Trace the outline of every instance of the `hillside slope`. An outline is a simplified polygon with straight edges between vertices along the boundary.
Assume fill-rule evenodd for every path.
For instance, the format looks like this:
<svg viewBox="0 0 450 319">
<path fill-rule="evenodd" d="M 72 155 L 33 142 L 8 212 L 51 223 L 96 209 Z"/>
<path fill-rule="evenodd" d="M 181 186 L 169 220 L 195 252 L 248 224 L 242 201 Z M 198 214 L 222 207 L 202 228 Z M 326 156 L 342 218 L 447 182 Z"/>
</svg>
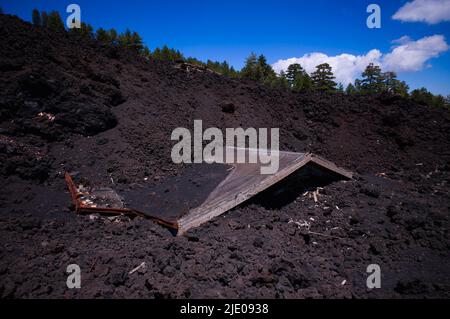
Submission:
<svg viewBox="0 0 450 319">
<path fill-rule="evenodd" d="M 395 97 L 349 96 L 339 94 L 295 93 L 269 88 L 250 81 L 226 78 L 208 71 L 185 71 L 168 62 L 149 61 L 129 52 L 65 34 L 57 34 L 34 27 L 12 16 L 0 15 L 1 46 L 0 51 L 0 173 L 4 185 L 0 199 L 1 256 L 0 261 L 0 294 L 4 297 L 260 297 L 441 297 L 450 295 L 449 246 L 450 172 L 450 115 L 448 110 L 431 109 Z M 183 167 L 172 163 L 170 134 L 177 127 L 192 128 L 194 119 L 203 119 L 203 127 L 279 127 L 281 150 L 312 151 L 357 173 L 354 181 L 335 183 L 322 190 L 317 203 L 307 196 L 298 195 L 296 200 L 274 208 L 254 200 L 180 238 L 174 238 L 167 230 L 146 220 L 111 219 L 76 216 L 69 209 L 69 199 L 63 177 L 65 171 L 76 172 L 88 179 L 114 181 L 118 189 L 124 190 L 147 181 L 154 184 L 182 172 Z M 71 291 L 65 287 L 65 266 L 75 262 L 85 269 L 83 290 Z M 366 266 L 373 263 L 380 264 L 383 276 L 383 289 L 366 290 Z M 311 230 L 322 235 L 312 235 L 294 222 L 307 220 L 311 223 Z M 126 273 L 144 261 L 148 267 L 130 276 Z M 235 112 L 223 112 L 223 106 L 233 104 Z"/>
</svg>

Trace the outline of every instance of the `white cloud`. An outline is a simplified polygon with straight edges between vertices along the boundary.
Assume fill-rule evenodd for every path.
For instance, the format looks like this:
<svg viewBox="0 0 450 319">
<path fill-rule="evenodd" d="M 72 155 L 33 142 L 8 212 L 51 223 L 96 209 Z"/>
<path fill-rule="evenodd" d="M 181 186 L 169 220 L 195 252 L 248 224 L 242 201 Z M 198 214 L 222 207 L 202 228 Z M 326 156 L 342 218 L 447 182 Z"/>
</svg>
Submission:
<svg viewBox="0 0 450 319">
<path fill-rule="evenodd" d="M 450 21 L 450 0 L 413 0 L 412 2 L 408 2 L 403 6 L 393 15 L 393 19 L 399 20 L 407 22 L 425 22 L 431 24 L 436 24 L 442 21 Z"/>
<path fill-rule="evenodd" d="M 426 62 L 430 59 L 437 56 L 441 53 L 446 51 L 450 48 L 442 35 L 428 36 L 415 41 L 406 36 L 394 41 L 395 45 L 389 53 L 384 54 L 376 49 L 370 50 L 367 54 L 363 55 L 342 54 L 334 56 L 329 56 L 323 53 L 317 52 L 306 54 L 301 57 L 295 57 L 278 61 L 272 65 L 276 72 L 285 71 L 290 64 L 298 63 L 309 73 L 314 72 L 317 65 L 323 63 L 327 63 L 331 65 L 337 82 L 341 82 L 345 85 L 353 81 L 359 77 L 369 63 L 381 66 L 384 71 L 406 72 L 411 71 L 417 71 L 424 68 Z"/>
<path fill-rule="evenodd" d="M 446 51 L 450 48 L 442 35 L 435 35 L 433 36 L 425 37 L 416 41 L 408 40 L 400 45 L 393 48 L 392 52 L 386 54 L 383 58 L 383 68 L 398 72 L 417 71 L 421 70 L 429 59 L 436 57 L 441 53 Z"/>
<path fill-rule="evenodd" d="M 398 39 L 392 41 L 392 43 L 401 45 L 409 42 L 413 40 L 408 36 L 404 35 L 406 36 L 403 36 Z"/>
<path fill-rule="evenodd" d="M 382 54 L 379 50 L 375 49 L 369 52 L 365 55 L 360 55 L 356 56 L 351 54 L 342 54 L 335 56 L 329 56 L 323 53 L 316 52 L 305 55 L 299 58 L 292 58 L 285 60 L 280 60 L 273 64 L 272 66 L 276 72 L 280 72 L 282 70 L 286 70 L 289 65 L 295 63 L 299 63 L 309 74 L 315 71 L 317 65 L 324 63 L 328 63 L 332 68 L 337 81 L 346 84 L 352 82 L 356 79 L 369 63 L 380 64 L 380 59 Z"/>
</svg>

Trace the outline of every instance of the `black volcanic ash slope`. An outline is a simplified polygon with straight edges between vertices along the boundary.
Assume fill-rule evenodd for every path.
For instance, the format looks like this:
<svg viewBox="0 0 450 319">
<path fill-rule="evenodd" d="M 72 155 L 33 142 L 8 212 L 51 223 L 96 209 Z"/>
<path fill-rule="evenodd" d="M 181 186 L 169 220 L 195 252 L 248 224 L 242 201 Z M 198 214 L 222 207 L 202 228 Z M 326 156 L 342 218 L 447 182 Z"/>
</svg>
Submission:
<svg viewBox="0 0 450 319">
<path fill-rule="evenodd" d="M 12 16 L 0 15 L 0 162 L 2 183 L 0 225 L 0 296 L 5 297 L 214 297 L 449 297 L 449 243 L 450 119 L 448 110 L 429 109 L 395 97 L 329 95 L 316 93 L 294 93 L 268 88 L 247 80 L 229 79 L 213 73 L 179 70 L 172 63 L 148 61 L 130 52 L 34 27 Z M 354 181 L 330 185 L 320 192 L 318 203 L 300 193 L 297 199 L 276 210 L 253 201 L 193 231 L 186 237 L 176 238 L 159 226 L 142 219 L 114 221 L 103 218 L 75 216 L 69 209 L 69 199 L 62 175 L 64 171 L 77 172 L 90 180 L 113 181 L 115 189 L 126 190 L 147 181 L 155 184 L 172 175 L 180 174 L 183 169 L 170 161 L 171 131 L 177 127 L 192 127 L 194 119 L 202 119 L 204 127 L 280 127 L 280 148 L 295 151 L 312 151 L 358 173 Z M 77 262 L 84 270 L 83 289 L 69 292 L 65 285 L 65 266 Z M 366 266 L 372 263 L 380 264 L 383 272 L 383 289 L 368 291 L 365 286 Z M 312 231 L 329 236 L 311 235 L 295 223 L 309 221 Z M 132 275 L 126 274 L 143 261 L 147 267 Z"/>
</svg>

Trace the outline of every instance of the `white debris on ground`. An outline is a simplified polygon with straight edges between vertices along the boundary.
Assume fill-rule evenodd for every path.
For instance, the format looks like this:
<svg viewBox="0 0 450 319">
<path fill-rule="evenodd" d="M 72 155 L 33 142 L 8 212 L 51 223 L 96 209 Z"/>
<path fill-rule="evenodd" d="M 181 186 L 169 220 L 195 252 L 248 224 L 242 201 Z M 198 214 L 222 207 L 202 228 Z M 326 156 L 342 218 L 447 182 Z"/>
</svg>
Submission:
<svg viewBox="0 0 450 319">
<path fill-rule="evenodd" d="M 313 190 L 306 191 L 302 195 L 301 201 L 304 202 L 307 200 L 313 200 L 315 205 L 309 206 L 309 209 L 317 208 L 321 208 L 326 211 L 327 210 L 333 210 L 332 205 L 328 204 L 326 199 L 320 200 L 319 196 L 322 196 L 319 191 L 324 189 L 322 187 L 318 187 Z M 341 237 L 330 235 L 326 233 L 311 231 L 314 222 L 320 222 L 313 217 L 309 217 L 308 220 L 301 219 L 299 220 L 289 219 L 288 223 L 294 223 L 303 233 L 321 236 L 331 238 L 338 239 L 342 239 Z M 341 229 L 341 227 L 330 225 L 333 221 L 328 219 L 325 222 L 327 225 L 325 232 L 332 232 Z M 342 210 L 336 205 L 334 205 L 337 211 L 339 211 L 342 215 Z M 311 243 L 315 245 L 319 243 L 314 241 Z"/>
<path fill-rule="evenodd" d="M 142 269 L 146 269 L 146 263 L 144 262 L 143 261 L 140 265 L 131 270 L 128 274 L 130 275 L 137 271 L 141 270 Z"/>
<path fill-rule="evenodd" d="M 297 225 L 299 229 L 300 228 L 305 228 L 308 232 L 309 230 L 311 225 L 312 224 L 304 220 L 294 221 L 293 219 L 289 219 L 288 223 L 293 223 Z"/>
<path fill-rule="evenodd" d="M 83 206 L 94 207 L 105 207 L 109 208 L 114 207 L 119 208 L 123 208 L 124 206 L 122 197 L 117 194 L 113 189 L 105 187 L 89 188 L 81 184 L 79 184 L 76 190 L 79 197 L 80 202 Z"/>
<path fill-rule="evenodd" d="M 37 117 L 46 119 L 47 120 L 51 122 L 53 122 L 54 121 L 56 117 L 53 115 L 49 113 L 43 112 L 39 112 L 41 113 L 38 113 Z"/>
</svg>

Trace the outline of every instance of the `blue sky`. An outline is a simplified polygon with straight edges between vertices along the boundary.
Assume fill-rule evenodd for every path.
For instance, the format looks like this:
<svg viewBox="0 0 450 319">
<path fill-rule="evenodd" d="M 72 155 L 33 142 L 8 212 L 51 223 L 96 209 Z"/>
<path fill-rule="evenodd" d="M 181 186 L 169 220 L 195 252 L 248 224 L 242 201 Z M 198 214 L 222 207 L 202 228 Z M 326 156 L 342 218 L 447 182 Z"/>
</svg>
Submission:
<svg viewBox="0 0 450 319">
<path fill-rule="evenodd" d="M 270 64 L 294 57 L 305 63 L 314 63 L 318 57 L 307 55 L 314 52 L 324 53 L 326 59 L 337 56 L 335 60 L 340 66 L 342 76 L 352 77 L 361 67 L 344 64 L 354 56 L 360 56 L 362 61 L 372 61 L 366 56 L 370 50 L 377 49 L 382 56 L 374 59 L 384 66 L 388 66 L 396 70 L 400 79 L 404 80 L 413 88 L 424 86 L 434 93 L 450 95 L 450 49 L 441 49 L 424 62 L 400 66 L 394 63 L 404 63 L 404 59 L 415 59 L 408 54 L 405 58 L 397 55 L 403 51 L 399 49 L 395 56 L 384 57 L 392 51 L 393 41 L 407 35 L 402 44 L 414 54 L 417 47 L 417 40 L 438 35 L 443 37 L 433 39 L 442 45 L 450 42 L 450 22 L 446 21 L 433 24 L 422 22 L 407 22 L 393 19 L 392 16 L 409 1 L 350 0 L 332 1 L 317 0 L 309 1 L 228 0 L 224 1 L 203 0 L 181 1 L 138 1 L 74 0 L 70 1 L 56 0 L 0 0 L 0 5 L 6 13 L 16 14 L 25 20 L 30 20 L 32 8 L 48 11 L 54 9 L 61 11 L 62 16 L 66 18 L 65 7 L 71 3 L 80 4 L 82 11 L 82 21 L 90 23 L 95 27 L 114 28 L 121 31 L 127 28 L 138 31 L 151 49 L 166 44 L 180 50 L 187 56 L 193 56 L 203 60 L 227 60 L 237 68 L 241 68 L 246 56 L 252 51 L 265 54 Z M 377 3 L 381 8 L 381 29 L 369 29 L 366 25 L 367 16 L 366 9 L 370 3 Z M 432 46 L 429 50 L 437 47 L 430 39 L 425 46 Z M 343 53 L 351 56 L 341 57 Z M 280 67 L 287 63 L 278 63 Z"/>
</svg>

